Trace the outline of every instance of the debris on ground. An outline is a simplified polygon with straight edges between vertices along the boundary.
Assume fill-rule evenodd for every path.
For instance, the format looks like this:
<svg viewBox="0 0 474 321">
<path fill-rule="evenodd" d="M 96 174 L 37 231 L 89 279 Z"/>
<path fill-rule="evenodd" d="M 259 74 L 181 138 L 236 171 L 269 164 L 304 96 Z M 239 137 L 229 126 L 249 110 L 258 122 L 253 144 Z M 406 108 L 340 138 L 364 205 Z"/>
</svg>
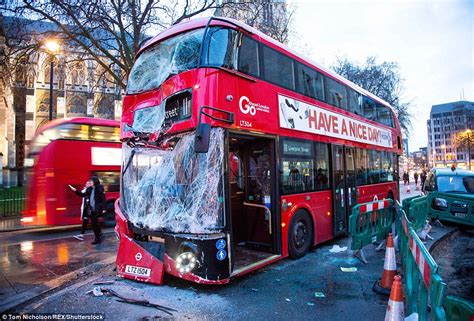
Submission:
<svg viewBox="0 0 474 321">
<path fill-rule="evenodd" d="M 94 287 L 92 291 L 92 294 L 96 297 L 101 296 L 105 295 L 104 294 L 101 288 L 99 287 Z"/>
<path fill-rule="evenodd" d="M 324 298 L 325 296 L 326 295 L 322 292 L 315 292 L 314 295 L 316 298 Z"/>
<path fill-rule="evenodd" d="M 109 281 L 99 281 L 92 284 L 94 285 L 106 285 L 115 283 L 115 280 L 111 280 Z"/>
<path fill-rule="evenodd" d="M 288 302 L 290 302 L 292 301 L 288 298 L 284 299 Z"/>
<path fill-rule="evenodd" d="M 312 302 L 307 302 L 307 305 L 309 306 L 313 306 L 316 304 Z"/>
<path fill-rule="evenodd" d="M 337 253 L 346 251 L 347 250 L 347 246 L 341 247 L 338 245 L 333 245 L 333 247 L 328 251 L 332 253 Z"/>
<path fill-rule="evenodd" d="M 255 288 L 252 288 L 251 291 L 255 292 L 259 292 L 259 290 Z"/>
<path fill-rule="evenodd" d="M 341 271 L 344 272 L 356 272 L 357 270 L 357 268 L 355 267 L 340 267 Z"/>
<path fill-rule="evenodd" d="M 139 300 L 125 297 L 110 289 L 98 287 L 94 287 L 92 291 L 86 293 L 92 293 L 95 297 L 104 295 L 117 297 L 118 298 L 117 302 L 132 304 L 142 306 L 154 308 L 159 310 L 169 315 L 174 315 L 170 312 L 178 312 L 177 310 L 161 305 L 153 303 L 147 300 Z"/>
</svg>

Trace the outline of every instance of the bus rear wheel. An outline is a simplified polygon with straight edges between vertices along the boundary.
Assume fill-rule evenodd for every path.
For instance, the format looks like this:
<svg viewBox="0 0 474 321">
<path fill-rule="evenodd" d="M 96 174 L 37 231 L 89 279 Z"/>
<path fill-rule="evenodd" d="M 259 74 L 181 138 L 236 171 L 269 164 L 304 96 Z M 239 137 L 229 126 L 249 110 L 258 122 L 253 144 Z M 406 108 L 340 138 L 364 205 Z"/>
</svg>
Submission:
<svg viewBox="0 0 474 321">
<path fill-rule="evenodd" d="M 313 225 L 308 213 L 303 210 L 298 210 L 293 216 L 291 220 L 289 232 L 289 245 L 288 243 L 289 253 L 290 257 L 295 259 L 303 257 L 307 253 L 311 246 L 313 238 Z"/>
</svg>

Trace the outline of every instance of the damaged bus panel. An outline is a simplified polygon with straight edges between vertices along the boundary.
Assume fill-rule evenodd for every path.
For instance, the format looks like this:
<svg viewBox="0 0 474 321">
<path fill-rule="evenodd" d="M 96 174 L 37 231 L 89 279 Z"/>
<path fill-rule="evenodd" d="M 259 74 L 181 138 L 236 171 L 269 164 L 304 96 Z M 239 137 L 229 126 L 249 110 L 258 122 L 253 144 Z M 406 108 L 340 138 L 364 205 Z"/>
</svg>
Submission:
<svg viewBox="0 0 474 321">
<path fill-rule="evenodd" d="M 398 197 L 396 177 L 401 138 L 399 125 L 394 113 L 388 104 L 339 76 L 295 54 L 279 43 L 243 23 L 230 19 L 213 17 L 193 20 L 173 26 L 147 42 L 140 50 L 130 73 L 124 98 L 121 128 L 122 156 L 120 199 L 115 203 L 116 224 L 115 231 L 119 244 L 116 264 L 118 275 L 122 277 L 162 285 L 165 273 L 194 282 L 208 284 L 226 284 L 234 277 L 248 273 L 285 257 L 298 258 L 304 256 L 311 247 L 347 232 L 347 219 L 352 206 L 369 198 Z"/>
</svg>

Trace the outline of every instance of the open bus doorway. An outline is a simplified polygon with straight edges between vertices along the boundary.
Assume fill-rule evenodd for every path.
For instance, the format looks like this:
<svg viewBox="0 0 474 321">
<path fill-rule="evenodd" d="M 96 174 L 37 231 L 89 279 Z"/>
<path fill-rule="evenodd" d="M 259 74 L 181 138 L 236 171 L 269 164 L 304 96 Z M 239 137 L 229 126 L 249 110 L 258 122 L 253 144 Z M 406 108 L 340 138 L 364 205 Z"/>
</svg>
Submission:
<svg viewBox="0 0 474 321">
<path fill-rule="evenodd" d="M 228 177 L 230 200 L 230 225 L 232 229 L 232 274 L 235 275 L 259 265 L 275 257 L 278 252 L 276 232 L 276 207 L 275 143 L 274 139 L 231 134 L 229 138 L 229 173 Z"/>
</svg>

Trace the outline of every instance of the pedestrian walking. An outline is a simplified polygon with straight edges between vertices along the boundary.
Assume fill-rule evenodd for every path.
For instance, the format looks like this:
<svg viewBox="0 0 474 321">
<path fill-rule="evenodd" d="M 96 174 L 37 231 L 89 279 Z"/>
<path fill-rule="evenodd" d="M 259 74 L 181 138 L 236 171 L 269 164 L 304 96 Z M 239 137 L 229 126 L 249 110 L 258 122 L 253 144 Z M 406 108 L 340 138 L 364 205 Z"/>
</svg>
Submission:
<svg viewBox="0 0 474 321">
<path fill-rule="evenodd" d="M 417 186 L 417 184 L 419 176 L 418 172 L 415 172 L 414 174 L 415 186 Z"/>
<path fill-rule="evenodd" d="M 408 178 L 408 174 L 405 172 L 403 175 L 404 186 L 408 185 L 407 184 Z"/>
<path fill-rule="evenodd" d="M 423 188 L 425 181 L 427 177 L 427 174 L 426 170 L 423 170 L 420 177 L 421 179 L 421 184 L 422 188 Z"/>
<path fill-rule="evenodd" d="M 76 194 L 85 198 L 88 203 L 90 210 L 90 216 L 95 237 L 93 244 L 100 244 L 102 240 L 101 229 L 99 222 L 99 218 L 104 212 L 105 214 L 106 205 L 105 190 L 98 177 L 92 175 L 91 179 L 92 185 L 86 188 L 85 192 L 77 191 L 74 187 L 70 186 L 70 187 Z"/>
<path fill-rule="evenodd" d="M 68 186 L 78 195 L 82 197 L 81 211 L 81 215 L 82 225 L 80 234 L 74 236 L 74 238 L 79 239 L 77 240 L 83 241 L 84 239 L 84 235 L 91 216 L 91 212 L 89 204 L 89 198 L 81 195 L 84 195 L 88 187 L 92 187 L 93 186 L 93 182 L 91 180 L 87 180 L 84 187 L 81 191 L 79 191 L 71 185 Z"/>
</svg>

